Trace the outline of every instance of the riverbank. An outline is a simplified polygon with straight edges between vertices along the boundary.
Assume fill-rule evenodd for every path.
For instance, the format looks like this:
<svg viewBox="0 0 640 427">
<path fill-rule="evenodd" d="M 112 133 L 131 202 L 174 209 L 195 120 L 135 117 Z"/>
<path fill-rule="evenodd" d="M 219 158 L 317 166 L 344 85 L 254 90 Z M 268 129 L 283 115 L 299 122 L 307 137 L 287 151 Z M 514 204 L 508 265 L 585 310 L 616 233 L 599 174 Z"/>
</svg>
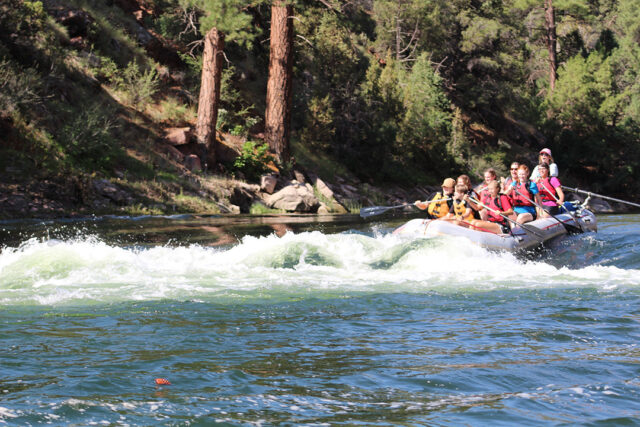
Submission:
<svg viewBox="0 0 640 427">
<path fill-rule="evenodd" d="M 18 178 L 23 174 L 16 169 L 8 168 L 0 176 L 0 219 L 43 218 L 55 218 L 94 215 L 155 215 L 187 213 L 192 214 L 220 214 L 309 213 L 330 214 L 357 213 L 361 207 L 375 205 L 395 205 L 429 197 L 437 188 L 429 186 L 423 186 L 406 189 L 397 186 L 381 187 L 362 182 L 355 178 L 348 179 L 336 176 L 332 182 L 323 180 L 315 173 L 300 169 L 295 170 L 290 177 L 282 177 L 274 174 L 264 175 L 259 185 L 225 176 L 191 172 L 185 169 L 173 180 L 154 179 L 149 181 L 128 179 L 124 174 L 114 178 L 87 175 L 77 176 L 44 176 L 40 179 L 27 181 Z"/>
<path fill-rule="evenodd" d="M 177 182 L 169 180 L 132 181 L 123 176 L 109 179 L 97 176 L 51 176 L 31 181 L 21 181 L 12 176 L 12 168 L 7 168 L 0 181 L 0 219 L 40 218 L 44 219 L 98 215 L 232 214 L 298 213 L 325 214 L 358 213 L 361 207 L 378 205 L 383 206 L 398 205 L 428 198 L 439 188 L 432 186 L 418 186 L 411 188 L 403 188 L 399 186 L 377 186 L 362 182 L 355 178 L 346 179 L 336 175 L 332 181 L 321 179 L 316 173 L 300 169 L 293 172 L 292 177 L 280 177 L 274 174 L 262 176 L 260 185 L 219 175 L 211 175 L 184 170 Z M 607 202 L 593 197 L 589 205 L 595 213 L 622 213 L 630 211 L 625 205 Z M 568 192 L 567 199 L 584 201 L 582 196 Z"/>
</svg>

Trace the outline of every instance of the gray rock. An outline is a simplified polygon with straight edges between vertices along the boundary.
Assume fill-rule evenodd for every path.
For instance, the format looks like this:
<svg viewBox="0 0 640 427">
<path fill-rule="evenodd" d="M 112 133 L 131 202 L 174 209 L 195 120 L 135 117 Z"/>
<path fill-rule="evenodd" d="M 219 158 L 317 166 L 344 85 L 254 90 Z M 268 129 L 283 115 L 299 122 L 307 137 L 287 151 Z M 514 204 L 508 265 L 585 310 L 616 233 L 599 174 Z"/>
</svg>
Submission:
<svg viewBox="0 0 640 427">
<path fill-rule="evenodd" d="M 261 177 L 261 182 L 260 186 L 261 190 L 269 194 L 273 194 L 277 184 L 277 177 L 274 175 L 265 175 Z"/>
<path fill-rule="evenodd" d="M 320 194 L 321 194 L 328 199 L 333 199 L 334 197 L 334 193 L 328 185 L 318 177 L 317 176 L 313 178 L 312 179 L 312 184 L 316 187 Z"/>
<path fill-rule="evenodd" d="M 237 206 L 240 211 L 236 213 L 249 213 L 254 197 L 253 192 L 241 186 L 233 187 L 233 192 L 229 200 L 232 206 Z"/>
<path fill-rule="evenodd" d="M 272 208 L 285 210 L 291 212 L 302 212 L 307 213 L 312 212 L 316 212 L 321 203 L 318 200 L 314 195 L 306 186 L 293 181 L 293 182 L 279 191 L 267 197 L 265 201 L 268 206 Z"/>
<path fill-rule="evenodd" d="M 329 207 L 325 204 L 324 203 L 320 203 L 320 206 L 317 211 L 317 214 L 327 214 L 331 213 L 331 211 Z"/>
<path fill-rule="evenodd" d="M 306 181 L 305 177 L 303 173 L 297 170 L 294 170 L 293 173 L 296 181 L 300 182 L 301 183 L 305 183 Z"/>
<path fill-rule="evenodd" d="M 180 128 L 169 128 L 165 129 L 165 140 L 170 144 L 174 146 L 178 146 L 188 144 L 191 140 L 193 133 L 190 127 L 182 127 Z"/>
<path fill-rule="evenodd" d="M 107 199 L 112 201 L 119 205 L 129 204 L 133 202 L 133 197 L 115 184 L 105 179 L 93 181 L 92 185 L 96 196 L 103 199 L 102 201 L 95 201 L 102 207 L 103 202 Z"/>
<path fill-rule="evenodd" d="M 202 169 L 201 163 L 199 157 L 194 154 L 190 154 L 185 157 L 184 162 L 186 168 L 192 171 L 201 171 Z"/>
</svg>

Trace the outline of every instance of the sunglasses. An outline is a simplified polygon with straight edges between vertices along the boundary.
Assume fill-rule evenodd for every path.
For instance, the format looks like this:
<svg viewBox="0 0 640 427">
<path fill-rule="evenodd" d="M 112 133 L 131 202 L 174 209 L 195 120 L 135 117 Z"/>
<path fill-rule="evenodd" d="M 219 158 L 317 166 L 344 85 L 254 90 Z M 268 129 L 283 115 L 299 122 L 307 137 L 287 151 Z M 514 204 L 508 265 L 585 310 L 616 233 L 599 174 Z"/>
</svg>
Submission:
<svg viewBox="0 0 640 427">
<path fill-rule="evenodd" d="M 511 168 L 512 171 L 518 170 L 518 168 Z"/>
</svg>

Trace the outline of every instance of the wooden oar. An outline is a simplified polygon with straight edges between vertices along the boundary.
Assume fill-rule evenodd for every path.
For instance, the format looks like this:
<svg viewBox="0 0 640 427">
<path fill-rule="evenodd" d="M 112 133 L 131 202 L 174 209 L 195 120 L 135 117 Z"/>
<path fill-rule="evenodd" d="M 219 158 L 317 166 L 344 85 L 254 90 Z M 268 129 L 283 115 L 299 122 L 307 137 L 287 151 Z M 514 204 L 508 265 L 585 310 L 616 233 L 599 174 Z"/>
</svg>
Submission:
<svg viewBox="0 0 640 427">
<path fill-rule="evenodd" d="M 547 212 L 547 213 L 564 227 L 568 234 L 578 234 L 585 233 L 581 226 L 577 227 L 567 224 L 555 216 Z M 514 191 L 531 203 L 540 209 L 544 210 L 544 208 L 540 205 L 523 194 L 519 192 L 515 187 Z M 577 219 L 572 215 L 571 215 L 575 222 L 579 225 Z"/>
<path fill-rule="evenodd" d="M 522 224 L 520 224 L 510 218 L 491 208 L 487 206 L 481 202 L 471 197 L 469 197 L 470 200 L 488 210 L 500 216 L 506 220 L 516 225 L 521 227 L 522 229 L 531 233 L 537 236 L 538 238 L 543 239 L 542 235 L 532 230 L 528 227 L 526 227 Z"/>
<path fill-rule="evenodd" d="M 593 196 L 603 199 L 625 204 L 640 208 L 640 204 L 635 203 L 623 200 L 594 193 L 578 189 L 579 188 L 573 188 L 564 186 L 560 186 L 564 189 L 578 193 L 581 193 L 586 195 L 590 197 Z"/>
</svg>

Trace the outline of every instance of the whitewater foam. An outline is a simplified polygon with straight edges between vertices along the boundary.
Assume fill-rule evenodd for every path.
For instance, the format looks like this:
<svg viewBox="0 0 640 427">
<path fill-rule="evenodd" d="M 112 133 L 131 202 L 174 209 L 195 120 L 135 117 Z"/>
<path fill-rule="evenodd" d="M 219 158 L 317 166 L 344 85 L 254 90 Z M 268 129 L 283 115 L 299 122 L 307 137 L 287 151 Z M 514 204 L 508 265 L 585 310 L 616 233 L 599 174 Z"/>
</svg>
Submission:
<svg viewBox="0 0 640 427">
<path fill-rule="evenodd" d="M 327 234 L 315 231 L 263 237 L 246 236 L 235 246 L 224 249 L 199 246 L 161 246 L 149 248 L 112 246 L 92 236 L 75 239 L 40 241 L 32 239 L 15 248 L 3 248 L 0 254 L 0 301 L 4 304 L 28 304 L 49 305 L 168 299 L 210 301 L 227 298 L 276 298 L 287 295 L 312 296 L 321 297 L 325 294 L 360 292 L 391 292 L 480 291 L 511 288 L 594 287 L 606 291 L 622 286 L 640 286 L 640 276 L 636 270 L 624 270 L 616 267 L 595 265 L 574 269 L 568 266 L 557 268 L 544 262 L 522 260 L 509 253 L 490 252 L 454 238 L 407 239 L 389 234 L 379 234 L 372 237 L 355 233 Z"/>
</svg>

